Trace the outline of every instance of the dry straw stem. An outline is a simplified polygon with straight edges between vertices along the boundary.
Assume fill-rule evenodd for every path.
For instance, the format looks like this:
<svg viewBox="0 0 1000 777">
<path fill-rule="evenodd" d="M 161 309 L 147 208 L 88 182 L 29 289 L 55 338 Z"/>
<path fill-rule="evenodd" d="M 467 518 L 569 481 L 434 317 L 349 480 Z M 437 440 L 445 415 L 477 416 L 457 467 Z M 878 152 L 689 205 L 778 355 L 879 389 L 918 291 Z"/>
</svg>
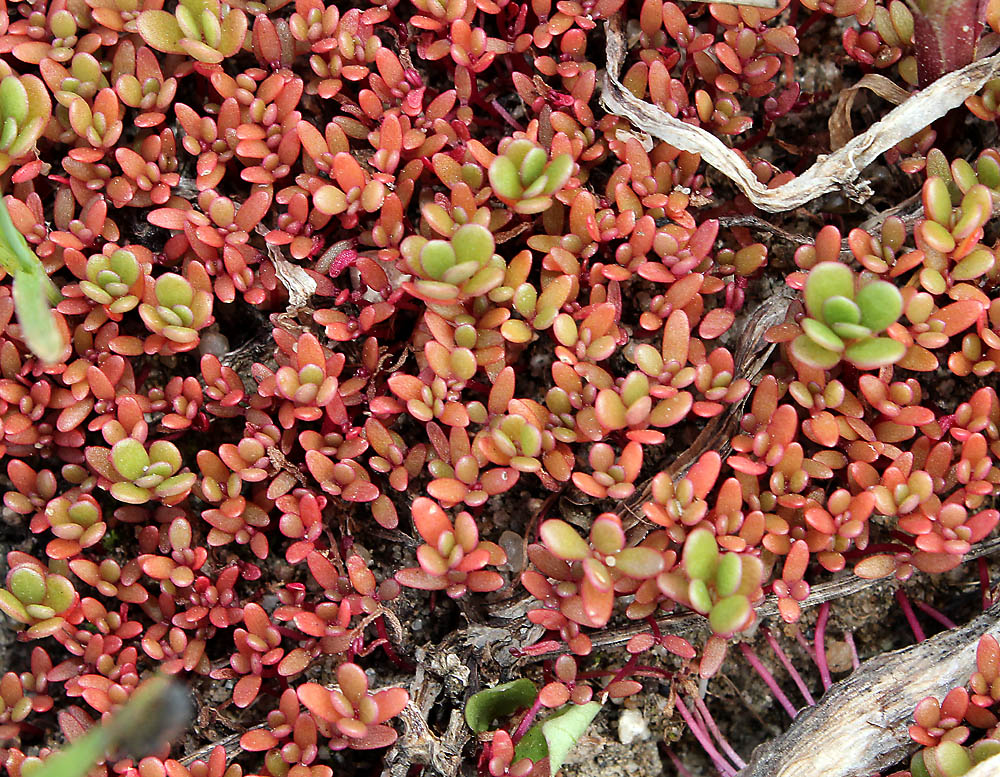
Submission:
<svg viewBox="0 0 1000 777">
<path fill-rule="evenodd" d="M 866 181 L 857 182 L 862 170 L 895 145 L 917 133 L 976 93 L 1000 71 L 1000 54 L 986 58 L 944 76 L 915 94 L 893 110 L 884 118 L 831 154 L 820 157 L 807 171 L 786 183 L 771 190 L 759 182 L 742 155 L 727 146 L 715 135 L 673 117 L 657 106 L 637 98 L 623 86 L 619 78 L 626 53 L 626 43 L 621 14 L 617 14 L 606 23 L 607 47 L 607 66 L 601 99 L 604 106 L 609 112 L 627 119 L 638 128 L 683 151 L 700 154 L 703 160 L 733 181 L 754 205 L 763 210 L 776 213 L 791 210 L 829 192 L 842 189 L 851 197 L 863 201 L 873 193 Z"/>
<path fill-rule="evenodd" d="M 1000 635 L 1000 604 L 996 604 L 965 627 L 943 632 L 913 646 L 881 655 L 866 662 L 850 676 L 832 686 L 817 705 L 802 712 L 787 731 L 773 740 L 757 748 L 739 777 L 799 777 L 815 775 L 826 777 L 850 777 L 873 774 L 898 762 L 915 748 L 906 728 L 917 702 L 928 696 L 942 698 L 951 687 L 964 686 L 976 668 L 976 646 L 982 634 Z M 996 770 L 984 770 L 982 774 L 997 775 Z"/>
</svg>

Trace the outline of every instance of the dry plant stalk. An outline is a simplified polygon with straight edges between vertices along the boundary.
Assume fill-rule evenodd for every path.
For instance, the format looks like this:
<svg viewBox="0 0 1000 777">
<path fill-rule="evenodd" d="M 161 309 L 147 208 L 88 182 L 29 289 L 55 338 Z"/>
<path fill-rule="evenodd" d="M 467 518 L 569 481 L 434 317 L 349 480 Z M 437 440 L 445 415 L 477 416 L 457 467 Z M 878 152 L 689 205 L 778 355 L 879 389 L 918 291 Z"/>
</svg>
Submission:
<svg viewBox="0 0 1000 777">
<path fill-rule="evenodd" d="M 783 734 L 757 748 L 739 777 L 800 777 L 818 775 L 825 777 L 859 777 L 873 774 L 902 760 L 915 746 L 908 736 L 907 726 L 917 703 L 927 696 L 942 698 L 951 688 L 964 685 L 976 668 L 976 649 L 979 638 L 985 634 L 1000 635 L 1000 604 L 996 604 L 965 627 L 943 632 L 913 646 L 883 654 L 866 662 L 855 672 L 832 686 L 817 705 L 802 712 Z M 983 774 L 995 775 L 996 770 L 985 770 Z"/>
<path fill-rule="evenodd" d="M 884 118 L 831 154 L 821 157 L 805 172 L 783 185 L 769 189 L 756 178 L 743 156 L 711 133 L 675 118 L 657 106 L 639 99 L 626 89 L 619 79 L 626 53 L 626 42 L 620 13 L 605 23 L 607 66 L 601 98 L 602 103 L 609 112 L 627 119 L 636 127 L 683 151 L 700 154 L 704 161 L 732 180 L 755 206 L 765 211 L 778 213 L 791 210 L 829 192 L 842 189 L 852 198 L 862 202 L 872 195 L 868 182 L 858 180 L 863 169 L 900 142 L 916 134 L 976 93 L 1000 71 L 1000 54 L 985 58 L 942 77 L 895 108 Z"/>
</svg>

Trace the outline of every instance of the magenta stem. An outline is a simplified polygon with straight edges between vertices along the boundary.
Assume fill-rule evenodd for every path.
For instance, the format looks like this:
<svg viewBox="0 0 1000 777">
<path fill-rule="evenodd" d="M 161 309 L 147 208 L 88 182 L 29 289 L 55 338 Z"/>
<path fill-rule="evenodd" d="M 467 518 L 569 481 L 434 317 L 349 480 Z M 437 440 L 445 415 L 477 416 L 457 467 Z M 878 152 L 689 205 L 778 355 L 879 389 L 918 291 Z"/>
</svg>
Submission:
<svg viewBox="0 0 1000 777">
<path fill-rule="evenodd" d="M 927 603 L 919 601 L 915 603 L 916 607 L 933 619 L 948 629 L 953 629 L 957 627 L 955 623 L 945 615 L 938 610 Z"/>
<path fill-rule="evenodd" d="M 895 590 L 895 597 L 897 602 L 900 606 L 917 642 L 921 642 L 925 640 L 925 634 L 917 619 L 909 600 L 901 589 Z"/>
<path fill-rule="evenodd" d="M 512 735 L 511 738 L 513 743 L 517 744 L 527 731 L 542 707 L 540 695 L 535 701 Z"/>
<path fill-rule="evenodd" d="M 695 718 L 688 709 L 679 695 L 676 699 L 676 706 L 687 725 L 710 758 L 718 772 L 725 777 L 735 777 L 736 771 L 716 749 L 707 733 L 697 722 Z"/>
<path fill-rule="evenodd" d="M 822 683 L 825 691 L 832 685 L 829 666 L 826 659 L 825 644 L 825 631 L 826 625 L 829 615 L 830 606 L 829 602 L 824 602 L 820 607 L 817 619 L 815 634 L 815 660 L 820 673 Z"/>
<path fill-rule="evenodd" d="M 815 653 L 812 646 L 804 637 L 800 628 L 795 628 L 795 637 L 800 646 L 811 660 L 815 663 Z"/>
<path fill-rule="evenodd" d="M 769 629 L 764 628 L 763 632 L 770 647 L 791 677 L 808 705 L 815 706 L 815 701 L 812 695 L 800 674 L 797 671 L 789 658 L 784 652 L 777 641 L 772 634 Z"/>
<path fill-rule="evenodd" d="M 489 104 L 508 124 L 516 130 L 523 131 L 523 127 L 512 117 L 510 113 L 505 110 L 495 98 Z"/>
<path fill-rule="evenodd" d="M 844 634 L 845 641 L 850 651 L 852 667 L 855 670 L 859 668 L 860 663 L 853 636 L 852 631 L 846 631 Z"/>
<path fill-rule="evenodd" d="M 739 769 L 745 768 L 746 764 L 744 760 L 735 751 L 721 733 L 705 702 L 699 696 L 693 696 L 692 698 L 697 709 L 705 723 L 709 731 L 718 743 L 722 750 L 737 767 Z"/>
<path fill-rule="evenodd" d="M 761 677 L 772 693 L 791 718 L 794 719 L 797 711 L 775 681 L 773 676 L 761 662 L 752 649 L 745 643 L 740 642 L 739 646 L 744 656 L 753 668 Z"/>
<path fill-rule="evenodd" d="M 678 777 L 692 777 L 689 771 L 685 768 L 683 764 L 673 751 L 668 747 L 664 747 L 665 751 L 675 767 L 677 769 Z"/>
</svg>

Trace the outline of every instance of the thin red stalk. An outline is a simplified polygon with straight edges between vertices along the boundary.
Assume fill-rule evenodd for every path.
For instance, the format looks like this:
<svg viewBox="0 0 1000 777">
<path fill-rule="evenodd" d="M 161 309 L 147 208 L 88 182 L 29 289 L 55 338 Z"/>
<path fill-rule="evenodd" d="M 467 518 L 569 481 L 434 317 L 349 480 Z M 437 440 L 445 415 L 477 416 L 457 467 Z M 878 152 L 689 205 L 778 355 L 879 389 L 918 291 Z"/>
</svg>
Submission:
<svg viewBox="0 0 1000 777">
<path fill-rule="evenodd" d="M 795 637 L 800 646 L 813 661 L 815 664 L 815 653 L 812 647 L 803 635 L 801 629 L 795 628 Z"/>
<path fill-rule="evenodd" d="M 521 721 L 511 736 L 512 742 L 516 745 L 528 730 L 541 708 L 542 704 L 539 695 L 536 699 L 532 706 Z"/>
<path fill-rule="evenodd" d="M 638 653 L 629 657 L 625 665 L 622 666 L 613 677 L 609 683 L 609 686 L 620 680 L 624 679 L 630 675 L 636 667 L 638 660 Z"/>
<path fill-rule="evenodd" d="M 683 764 L 673 751 L 668 747 L 664 747 L 665 750 L 668 756 L 677 770 L 678 777 L 692 777 L 689 771 L 685 768 Z"/>
<path fill-rule="evenodd" d="M 732 747 L 721 733 L 707 706 L 699 696 L 692 696 L 695 706 L 700 713 L 708 729 L 724 752 L 739 769 L 745 768 L 746 764 L 736 751 Z"/>
<path fill-rule="evenodd" d="M 505 110 L 495 98 L 489 104 L 502 118 L 516 130 L 523 131 L 523 127 L 512 117 L 510 113 Z"/>
<path fill-rule="evenodd" d="M 695 718 L 688 709 L 679 695 L 676 700 L 676 706 L 688 727 L 712 761 L 716 769 L 725 777 L 735 777 L 736 771 L 717 750 L 705 730 L 699 726 Z"/>
<path fill-rule="evenodd" d="M 900 606 L 917 642 L 923 642 L 926 637 L 924 632 L 917 619 L 909 600 L 901 589 L 896 589 L 895 596 L 897 602 Z"/>
<path fill-rule="evenodd" d="M 852 667 L 855 670 L 859 668 L 860 663 L 853 636 L 852 631 L 846 631 L 844 634 L 845 641 L 850 651 Z"/>
<path fill-rule="evenodd" d="M 815 632 L 815 660 L 820 672 L 821 680 L 825 691 L 831 686 L 832 682 L 828 663 L 826 659 L 825 644 L 825 629 L 829 614 L 830 605 L 828 601 L 821 605 L 818 615 Z"/>
<path fill-rule="evenodd" d="M 938 610 L 927 603 L 919 601 L 915 603 L 917 608 L 948 629 L 953 629 L 958 626 L 950 619 Z"/>
<path fill-rule="evenodd" d="M 745 643 L 740 642 L 739 646 L 744 656 L 751 666 L 761 677 L 777 700 L 793 720 L 797 712 L 795 708 L 776 682 L 773 676 L 762 663 L 752 649 Z"/>
<path fill-rule="evenodd" d="M 777 641 L 768 629 L 764 627 L 763 632 L 770 647 L 791 677 L 808 705 L 815 706 L 815 701 L 803 679 L 797 671 L 789 658 L 781 648 Z"/>
</svg>

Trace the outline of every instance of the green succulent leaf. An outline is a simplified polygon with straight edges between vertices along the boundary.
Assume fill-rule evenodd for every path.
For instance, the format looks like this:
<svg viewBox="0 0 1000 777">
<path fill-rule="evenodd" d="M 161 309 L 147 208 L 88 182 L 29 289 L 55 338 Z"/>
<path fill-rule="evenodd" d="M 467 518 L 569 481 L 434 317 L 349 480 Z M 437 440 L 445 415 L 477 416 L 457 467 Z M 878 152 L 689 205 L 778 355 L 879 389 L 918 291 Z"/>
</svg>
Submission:
<svg viewBox="0 0 1000 777">
<path fill-rule="evenodd" d="M 451 244 L 458 262 L 474 262 L 481 266 L 490 260 L 493 254 L 495 246 L 493 235 L 487 228 L 477 224 L 464 224 L 451 236 Z"/>
<path fill-rule="evenodd" d="M 823 320 L 829 325 L 840 323 L 858 324 L 861 320 L 861 311 L 856 303 L 850 298 L 838 295 L 826 299 L 823 304 Z"/>
<path fill-rule="evenodd" d="M 449 241 L 439 240 L 431 240 L 426 243 L 420 253 L 420 262 L 422 270 L 426 275 L 435 280 L 442 280 L 446 272 L 456 264 L 456 253 Z"/>
<path fill-rule="evenodd" d="M 509 157 L 504 155 L 496 158 L 491 164 L 488 170 L 490 185 L 499 197 L 512 200 L 518 198 L 523 191 L 519 178 L 517 166 Z"/>
<path fill-rule="evenodd" d="M 470 697 L 465 708 L 465 719 L 470 728 L 478 734 L 490 730 L 495 722 L 507 717 L 519 709 L 530 707 L 537 695 L 537 689 L 534 683 L 525 677 L 517 680 L 480 691 Z"/>
<path fill-rule="evenodd" d="M 178 22 L 174 15 L 162 10 L 146 10 L 139 14 L 137 21 L 138 30 L 140 35 L 149 46 L 166 53 L 181 54 L 185 53 L 184 49 L 179 44 L 184 35 Z"/>
<path fill-rule="evenodd" d="M 111 449 L 111 457 L 113 465 L 119 474 L 128 481 L 136 480 L 143 475 L 150 462 L 150 458 L 143 444 L 137 439 L 129 437 L 117 442 Z"/>
<path fill-rule="evenodd" d="M 861 313 L 860 323 L 875 333 L 881 332 L 897 321 L 902 312 L 903 306 L 902 296 L 898 289 L 890 283 L 883 281 L 875 281 L 865 285 L 859 289 L 855 298 Z"/>
<path fill-rule="evenodd" d="M 873 369 L 894 363 L 900 360 L 907 350 L 903 344 L 890 338 L 881 337 L 862 340 L 849 346 L 844 353 L 844 358 L 860 369 Z"/>
<path fill-rule="evenodd" d="M 835 366 L 840 360 L 840 354 L 836 352 L 823 347 L 806 335 L 801 335 L 792 341 L 791 350 L 793 356 L 808 365 L 823 369 L 829 369 Z"/>
<path fill-rule="evenodd" d="M 807 279 L 804 290 L 804 296 L 807 312 L 810 317 L 819 321 L 823 321 L 823 307 L 826 300 L 832 297 L 841 296 L 850 299 L 854 299 L 854 273 L 848 266 L 837 262 L 821 262 L 811 269 Z"/>
<path fill-rule="evenodd" d="M 713 578 L 719 559 L 719 547 L 714 535 L 709 529 L 699 528 L 691 532 L 686 539 L 682 553 L 682 561 L 684 569 L 690 579 L 695 580 L 709 580 Z"/>
<path fill-rule="evenodd" d="M 547 161 L 547 155 L 543 148 L 536 146 L 528 151 L 521 162 L 519 173 L 521 184 L 526 187 L 530 186 L 542 173 L 545 168 Z"/>
</svg>

